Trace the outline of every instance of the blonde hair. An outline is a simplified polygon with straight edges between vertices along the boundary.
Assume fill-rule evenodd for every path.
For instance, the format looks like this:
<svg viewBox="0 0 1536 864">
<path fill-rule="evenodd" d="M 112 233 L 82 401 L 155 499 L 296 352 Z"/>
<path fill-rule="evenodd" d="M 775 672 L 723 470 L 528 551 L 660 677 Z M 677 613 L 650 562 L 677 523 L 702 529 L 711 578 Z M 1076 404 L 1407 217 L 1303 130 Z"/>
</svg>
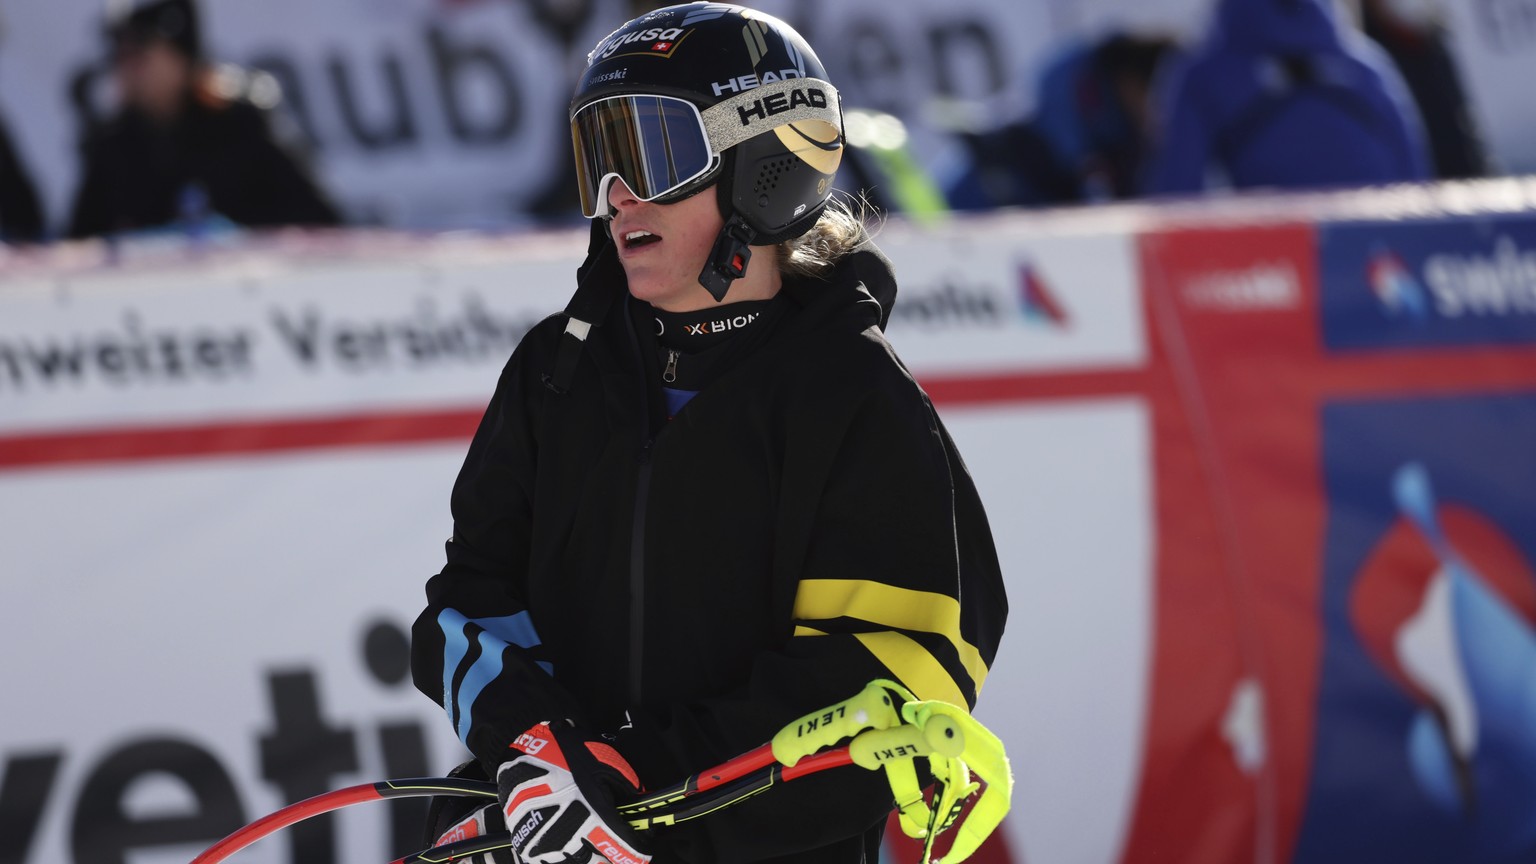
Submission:
<svg viewBox="0 0 1536 864">
<path fill-rule="evenodd" d="M 778 247 L 779 269 L 783 275 L 810 279 L 827 280 L 840 259 L 856 251 L 872 239 L 873 233 L 865 220 L 878 212 L 861 194 L 857 199 L 835 196 L 829 200 L 828 205 L 811 230 L 800 236 L 780 243 Z"/>
</svg>

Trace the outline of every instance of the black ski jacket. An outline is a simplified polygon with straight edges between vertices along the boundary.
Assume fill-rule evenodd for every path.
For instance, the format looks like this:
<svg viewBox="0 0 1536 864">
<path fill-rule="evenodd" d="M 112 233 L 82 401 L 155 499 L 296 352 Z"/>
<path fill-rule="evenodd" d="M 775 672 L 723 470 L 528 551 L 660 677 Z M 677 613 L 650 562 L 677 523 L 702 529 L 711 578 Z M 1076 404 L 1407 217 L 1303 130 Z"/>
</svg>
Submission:
<svg viewBox="0 0 1536 864">
<path fill-rule="evenodd" d="M 922 697 L 973 706 L 998 645 L 1008 609 L 991 533 L 973 483 L 932 405 L 880 332 L 896 288 L 886 259 L 868 250 L 843 258 L 830 281 L 786 281 L 775 317 L 670 421 L 662 409 L 654 336 L 633 324 L 622 272 L 613 264 L 595 275 L 624 295 L 592 330 L 565 394 L 545 386 L 567 318 L 555 315 L 530 331 L 507 364 L 453 490 L 454 531 L 444 569 L 427 583 L 428 605 L 413 627 L 413 676 L 418 687 L 441 703 L 464 743 L 489 770 L 507 758 L 510 740 L 536 722 L 565 717 L 594 732 L 612 733 L 648 788 L 663 786 L 761 744 L 790 720 L 858 692 L 871 678 L 897 678 Z M 657 861 L 871 863 L 892 797 L 880 774 L 850 768 L 807 777 L 701 819 L 645 835 Z"/>
</svg>

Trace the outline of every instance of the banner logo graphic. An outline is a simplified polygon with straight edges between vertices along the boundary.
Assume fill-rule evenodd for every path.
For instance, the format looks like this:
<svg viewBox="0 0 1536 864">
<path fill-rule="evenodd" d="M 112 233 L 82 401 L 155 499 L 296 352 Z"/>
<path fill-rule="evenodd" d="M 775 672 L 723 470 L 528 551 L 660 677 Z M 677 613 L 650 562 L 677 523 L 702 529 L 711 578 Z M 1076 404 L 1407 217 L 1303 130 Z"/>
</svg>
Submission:
<svg viewBox="0 0 1536 864">
<path fill-rule="evenodd" d="M 1067 323 L 1067 315 L 1064 308 L 1057 300 L 1054 293 L 1035 268 L 1027 263 L 1023 263 L 1019 269 L 1019 298 L 1021 311 L 1025 319 L 1030 322 L 1051 324 L 1056 327 L 1065 327 Z"/>
<path fill-rule="evenodd" d="M 1384 249 L 1373 255 L 1367 266 L 1367 282 L 1389 316 L 1395 317 L 1404 316 L 1421 322 L 1429 317 L 1429 305 L 1426 290 L 1407 268 L 1398 253 Z"/>
</svg>

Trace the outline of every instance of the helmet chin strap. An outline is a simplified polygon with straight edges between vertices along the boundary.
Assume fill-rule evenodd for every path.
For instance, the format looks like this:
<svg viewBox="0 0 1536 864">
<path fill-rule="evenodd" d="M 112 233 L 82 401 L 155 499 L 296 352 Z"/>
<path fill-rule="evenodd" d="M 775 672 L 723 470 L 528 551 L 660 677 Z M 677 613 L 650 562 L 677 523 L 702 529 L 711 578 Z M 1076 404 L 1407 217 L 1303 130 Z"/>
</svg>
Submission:
<svg viewBox="0 0 1536 864">
<path fill-rule="evenodd" d="M 757 234 L 734 212 L 726 221 L 716 239 L 709 257 L 698 278 L 699 282 L 717 302 L 723 302 L 732 282 L 743 277 L 752 255 L 750 247 Z"/>
</svg>

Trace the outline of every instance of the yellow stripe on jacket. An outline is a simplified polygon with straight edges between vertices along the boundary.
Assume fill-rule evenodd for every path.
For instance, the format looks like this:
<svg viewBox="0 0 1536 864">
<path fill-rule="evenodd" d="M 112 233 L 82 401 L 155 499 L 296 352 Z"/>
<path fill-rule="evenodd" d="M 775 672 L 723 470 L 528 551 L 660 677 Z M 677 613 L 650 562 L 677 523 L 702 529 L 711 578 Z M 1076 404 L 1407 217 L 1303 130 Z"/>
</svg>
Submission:
<svg viewBox="0 0 1536 864">
<path fill-rule="evenodd" d="M 793 612 L 796 621 L 815 621 L 847 617 L 898 630 L 932 633 L 942 636 L 953 645 L 978 695 L 989 671 L 978 650 L 960 635 L 960 604 L 955 598 L 932 592 L 902 588 L 868 580 L 805 579 L 800 581 Z M 936 698 L 962 706 L 968 703 L 960 694 L 964 691 L 939 662 L 917 642 L 896 632 L 855 634 L 893 673 L 923 698 Z M 799 627 L 795 635 L 811 635 L 811 628 Z"/>
</svg>

